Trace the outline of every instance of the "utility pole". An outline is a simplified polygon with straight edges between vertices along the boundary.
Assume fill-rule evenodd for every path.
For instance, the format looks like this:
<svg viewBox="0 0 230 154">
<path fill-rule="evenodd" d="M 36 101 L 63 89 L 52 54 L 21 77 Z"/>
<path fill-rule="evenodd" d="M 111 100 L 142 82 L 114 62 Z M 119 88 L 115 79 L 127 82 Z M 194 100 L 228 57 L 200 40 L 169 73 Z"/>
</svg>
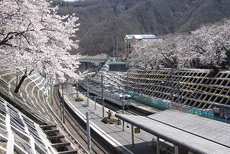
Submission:
<svg viewBox="0 0 230 154">
<path fill-rule="evenodd" d="M 128 86 L 129 82 L 129 72 L 127 71 L 126 84 L 126 89 L 124 89 L 128 91 L 128 88 L 129 84 Z"/>
<path fill-rule="evenodd" d="M 78 90 L 78 80 L 77 82 L 77 86 L 76 84 L 77 88 L 76 86 L 77 95 L 77 99 L 79 97 Z"/>
<path fill-rule="evenodd" d="M 104 95 L 103 97 L 104 93 L 104 87 L 103 78 L 103 74 L 101 75 L 101 79 L 102 93 L 102 98 L 101 96 L 102 102 L 102 115 L 104 119 Z"/>
<path fill-rule="evenodd" d="M 126 59 L 128 59 L 129 51 L 129 40 L 127 40 L 127 48 Z"/>
<path fill-rule="evenodd" d="M 86 112 L 87 128 L 87 135 L 88 149 L 89 153 L 91 153 L 91 141 L 90 128 L 90 121 L 89 112 Z"/>
<path fill-rule="evenodd" d="M 112 54 L 114 58 L 114 56 L 115 44 L 114 39 L 113 42 L 113 54 Z"/>
<path fill-rule="evenodd" d="M 88 73 L 86 78 L 87 80 L 87 98 L 86 107 L 89 107 L 89 84 Z"/>
<path fill-rule="evenodd" d="M 124 101 L 125 101 L 123 93 L 122 94 L 122 114 L 124 114 Z M 122 128 L 124 132 L 124 121 L 123 119 L 123 123 Z"/>
<path fill-rule="evenodd" d="M 134 130 L 133 125 L 131 125 L 131 129 L 132 139 L 132 147 L 134 147 Z"/>
<path fill-rule="evenodd" d="M 119 53 L 118 49 L 119 51 L 118 47 L 119 49 L 119 41 L 117 36 L 116 49 L 117 50 L 116 54 L 117 52 L 116 56 L 118 56 L 118 51 Z"/>
<path fill-rule="evenodd" d="M 158 135 L 157 138 L 157 154 L 160 154 L 160 141 Z"/>
</svg>

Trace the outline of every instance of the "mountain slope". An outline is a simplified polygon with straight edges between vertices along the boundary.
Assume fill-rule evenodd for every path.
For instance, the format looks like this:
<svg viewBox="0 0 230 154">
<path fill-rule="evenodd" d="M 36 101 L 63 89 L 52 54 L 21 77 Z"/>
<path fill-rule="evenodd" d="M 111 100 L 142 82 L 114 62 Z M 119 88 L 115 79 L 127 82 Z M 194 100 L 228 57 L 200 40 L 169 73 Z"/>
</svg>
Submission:
<svg viewBox="0 0 230 154">
<path fill-rule="evenodd" d="M 126 34 L 130 34 L 151 33 L 159 35 L 170 33 L 190 31 L 196 29 L 201 25 L 207 23 L 213 23 L 225 18 L 230 18 L 230 0 L 100 0 L 88 1 L 90 0 L 76 4 L 72 3 L 67 5 L 63 5 L 60 9 L 60 13 L 64 14 L 75 12 L 80 19 L 81 24 L 79 33 L 80 43 L 80 51 L 85 54 L 89 54 L 94 55 L 98 53 L 106 53 L 111 55 L 117 39 L 122 41 Z"/>
</svg>

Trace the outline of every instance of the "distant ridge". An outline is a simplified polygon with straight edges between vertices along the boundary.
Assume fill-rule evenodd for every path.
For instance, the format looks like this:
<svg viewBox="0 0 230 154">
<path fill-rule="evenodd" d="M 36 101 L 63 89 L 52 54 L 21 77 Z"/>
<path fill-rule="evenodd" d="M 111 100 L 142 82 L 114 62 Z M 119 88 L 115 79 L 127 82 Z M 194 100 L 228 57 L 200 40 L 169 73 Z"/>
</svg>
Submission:
<svg viewBox="0 0 230 154">
<path fill-rule="evenodd" d="M 190 31 L 196 29 L 201 25 L 207 23 L 213 23 L 225 18 L 230 18 L 230 0 L 87 0 L 84 2 L 75 2 L 68 4 L 62 4 L 59 13 L 61 14 L 76 13 L 80 20 L 81 25 L 78 34 L 80 41 L 80 48 L 81 52 L 91 55 L 95 55 L 101 53 L 106 53 L 112 55 L 112 51 L 118 39 L 120 45 L 126 34 L 153 34 L 160 35 L 170 33 Z M 55 4 L 62 2 L 55 0 Z"/>
</svg>

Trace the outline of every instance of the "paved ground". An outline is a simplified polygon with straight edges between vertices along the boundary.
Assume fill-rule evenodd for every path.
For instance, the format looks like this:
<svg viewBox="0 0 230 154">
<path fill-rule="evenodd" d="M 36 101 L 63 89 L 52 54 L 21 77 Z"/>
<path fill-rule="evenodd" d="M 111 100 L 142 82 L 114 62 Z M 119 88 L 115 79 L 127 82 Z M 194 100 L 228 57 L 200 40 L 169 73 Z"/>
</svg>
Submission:
<svg viewBox="0 0 230 154">
<path fill-rule="evenodd" d="M 90 122 L 91 128 L 95 130 L 103 136 L 106 140 L 112 144 L 123 153 L 147 154 L 151 154 L 156 153 L 155 148 L 152 147 L 150 142 L 151 140 L 154 136 L 142 130 L 139 134 L 135 134 L 134 141 L 136 146 L 132 147 L 131 132 L 131 127 L 129 124 L 125 123 L 125 128 L 124 132 L 122 129 L 122 125 L 117 125 L 105 124 L 100 121 L 104 118 L 102 118 L 102 107 L 100 104 L 96 104 L 96 110 L 95 107 L 95 102 L 91 100 L 90 99 L 89 107 L 85 107 L 82 105 L 86 104 L 86 97 L 84 95 L 80 94 L 80 98 L 81 96 L 85 101 L 81 102 L 76 102 L 71 91 L 66 90 L 64 91 L 65 95 L 65 99 L 66 101 L 77 114 L 85 120 L 85 116 L 86 112 L 90 112 Z M 106 107 L 104 115 L 107 116 L 107 112 L 108 110 Z M 114 115 L 116 113 L 113 113 L 113 117 Z"/>
</svg>

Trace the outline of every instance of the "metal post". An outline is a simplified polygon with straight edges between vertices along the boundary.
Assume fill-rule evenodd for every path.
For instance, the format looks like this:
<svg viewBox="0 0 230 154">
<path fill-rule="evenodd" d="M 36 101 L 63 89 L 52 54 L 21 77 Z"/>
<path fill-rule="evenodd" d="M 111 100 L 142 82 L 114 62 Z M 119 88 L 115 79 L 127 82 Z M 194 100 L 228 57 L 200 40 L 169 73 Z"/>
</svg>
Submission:
<svg viewBox="0 0 230 154">
<path fill-rule="evenodd" d="M 117 54 L 116 56 L 118 56 L 118 49 L 119 51 L 118 47 L 119 45 L 118 42 L 119 44 L 118 38 L 117 36 L 116 48 Z"/>
<path fill-rule="evenodd" d="M 63 86 L 61 82 L 61 87 L 62 91 L 61 96 L 62 94 L 60 104 L 60 109 L 61 119 L 62 121 L 62 108 L 63 96 Z"/>
<path fill-rule="evenodd" d="M 137 80 L 137 91 L 138 95 L 141 95 L 142 97 L 141 88 L 140 81 L 137 77 L 136 82 Z"/>
<path fill-rule="evenodd" d="M 171 104 L 172 108 L 174 108 L 173 105 L 173 68 L 171 68 L 171 74 L 170 72 L 171 80 L 171 86 L 170 84 L 171 88 L 170 94 L 171 100 Z"/>
<path fill-rule="evenodd" d="M 86 107 L 89 107 L 89 83 L 88 80 L 89 82 L 88 77 L 88 73 L 87 76 L 87 98 Z"/>
<path fill-rule="evenodd" d="M 113 47 L 112 55 L 114 58 L 114 53 L 115 45 L 114 44 L 115 44 L 113 39 Z"/>
<path fill-rule="evenodd" d="M 174 152 L 175 154 L 179 154 L 179 147 L 175 145 L 174 146 Z"/>
<path fill-rule="evenodd" d="M 122 95 L 122 114 L 124 114 L 124 100 Z M 124 119 L 123 121 L 123 127 L 122 128 L 124 132 Z"/>
<path fill-rule="evenodd" d="M 122 96 L 122 114 L 124 114 L 124 98 Z"/>
<path fill-rule="evenodd" d="M 131 129 L 132 139 L 132 147 L 134 147 L 134 134 L 133 125 L 131 125 Z"/>
<path fill-rule="evenodd" d="M 101 75 L 101 79 L 102 93 L 102 98 L 101 96 L 102 102 L 102 115 L 104 119 L 104 95 L 103 97 L 104 93 L 104 87 L 103 83 L 104 85 L 103 80 L 103 74 Z"/>
<path fill-rule="evenodd" d="M 160 154 L 160 146 L 159 141 L 160 143 L 159 137 L 157 137 L 157 148 L 156 146 L 157 150 L 157 154 Z"/>
<path fill-rule="evenodd" d="M 121 52 L 122 54 L 118 54 L 122 59 L 122 56 L 124 49 L 124 43 L 125 42 L 121 41 Z"/>
<path fill-rule="evenodd" d="M 128 49 L 127 58 L 128 60 L 130 50 L 129 45 L 130 44 L 128 40 Z"/>
<path fill-rule="evenodd" d="M 177 81 L 178 87 L 178 93 L 179 97 L 178 95 L 179 101 L 178 99 L 179 103 L 178 101 L 180 107 L 182 107 L 183 102 L 182 101 L 182 96 L 180 88 L 181 88 L 181 84 L 180 81 Z"/>
<path fill-rule="evenodd" d="M 128 86 L 129 82 L 128 84 L 129 80 L 129 76 L 127 71 L 126 84 L 126 89 L 124 89 L 128 91 Z"/>
<path fill-rule="evenodd" d="M 63 82 L 62 85 L 62 109 L 63 107 L 62 115 L 62 119 L 63 123 L 65 123 L 64 112 L 65 108 L 64 103 L 64 95 L 63 86 Z"/>
<path fill-rule="evenodd" d="M 79 97 L 78 90 L 78 83 L 77 81 L 77 86 L 76 84 L 77 88 L 76 86 L 77 94 L 77 99 Z"/>
<path fill-rule="evenodd" d="M 87 138 L 88 146 L 88 150 L 91 154 L 91 141 L 90 128 L 90 119 L 89 114 L 87 111 L 86 113 L 87 127 Z"/>
</svg>

